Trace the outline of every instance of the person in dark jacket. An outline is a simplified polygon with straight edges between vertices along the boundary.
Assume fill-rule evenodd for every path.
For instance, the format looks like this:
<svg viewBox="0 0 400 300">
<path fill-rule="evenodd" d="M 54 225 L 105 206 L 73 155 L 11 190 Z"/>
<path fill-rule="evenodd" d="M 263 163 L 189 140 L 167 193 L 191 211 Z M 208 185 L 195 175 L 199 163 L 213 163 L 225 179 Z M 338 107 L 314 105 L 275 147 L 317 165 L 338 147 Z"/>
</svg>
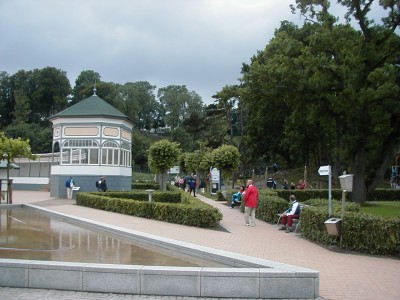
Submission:
<svg viewBox="0 0 400 300">
<path fill-rule="evenodd" d="M 101 177 L 100 184 L 100 189 L 102 192 L 106 192 L 107 190 L 107 188 L 106 177 Z"/>
<path fill-rule="evenodd" d="M 189 180 L 189 193 L 191 194 L 193 190 L 193 196 L 196 197 L 196 175 L 193 176 L 191 176 L 191 178 Z"/>
</svg>

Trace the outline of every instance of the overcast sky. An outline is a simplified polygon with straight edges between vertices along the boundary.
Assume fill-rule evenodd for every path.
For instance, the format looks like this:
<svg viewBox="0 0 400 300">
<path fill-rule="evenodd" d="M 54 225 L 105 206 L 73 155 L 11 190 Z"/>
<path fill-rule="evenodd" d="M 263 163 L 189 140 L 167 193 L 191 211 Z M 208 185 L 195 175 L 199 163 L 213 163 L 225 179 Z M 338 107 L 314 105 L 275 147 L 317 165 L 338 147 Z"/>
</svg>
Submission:
<svg viewBox="0 0 400 300">
<path fill-rule="evenodd" d="M 82 70 L 93 70 L 100 74 L 103 81 L 118 83 L 141 81 L 148 81 L 159 88 L 171 85 L 186 85 L 189 90 L 197 91 L 205 103 L 213 102 L 211 96 L 228 84 L 238 84 L 242 62 L 248 63 L 257 50 L 262 50 L 273 36 L 274 30 L 279 27 L 282 20 L 300 21 L 299 15 L 291 15 L 289 4 L 295 2 L 290 0 L 0 0 L 0 71 L 5 71 L 11 75 L 22 69 L 27 70 L 49 66 L 66 71 L 72 86 Z"/>
</svg>

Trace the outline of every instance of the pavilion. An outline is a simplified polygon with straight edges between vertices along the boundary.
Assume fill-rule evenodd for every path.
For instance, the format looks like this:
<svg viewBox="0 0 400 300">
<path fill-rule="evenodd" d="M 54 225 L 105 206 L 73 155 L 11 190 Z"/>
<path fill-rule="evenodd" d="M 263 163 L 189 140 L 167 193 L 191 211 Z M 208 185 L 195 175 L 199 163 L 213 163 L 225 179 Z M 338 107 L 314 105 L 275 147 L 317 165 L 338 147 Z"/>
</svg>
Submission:
<svg viewBox="0 0 400 300">
<path fill-rule="evenodd" d="M 96 88 L 93 95 L 62 111 L 50 117 L 49 121 L 53 124 L 52 162 L 50 176 L 50 195 L 54 197 L 66 197 L 66 189 L 65 184 L 67 179 L 72 176 L 75 182 L 75 186 L 82 192 L 96 190 L 95 182 L 105 175 L 107 182 L 108 190 L 130 190 L 132 181 L 131 154 L 131 136 L 133 124 L 129 118 L 111 105 L 96 95 Z"/>
</svg>

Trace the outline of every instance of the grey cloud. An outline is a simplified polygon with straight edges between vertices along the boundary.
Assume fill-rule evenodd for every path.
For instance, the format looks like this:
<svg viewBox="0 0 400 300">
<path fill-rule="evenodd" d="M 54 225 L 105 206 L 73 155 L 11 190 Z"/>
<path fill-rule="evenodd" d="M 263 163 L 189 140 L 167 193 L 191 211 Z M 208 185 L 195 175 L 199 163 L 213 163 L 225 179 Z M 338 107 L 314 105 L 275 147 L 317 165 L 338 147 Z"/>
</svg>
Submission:
<svg viewBox="0 0 400 300">
<path fill-rule="evenodd" d="M 2 40 L 0 47 L 0 70 L 12 74 L 21 69 L 27 70 L 52 66 L 66 71 L 72 85 L 81 71 L 90 69 L 100 73 L 103 80 L 121 83 L 130 81 L 145 80 L 160 87 L 172 84 L 184 85 L 200 94 L 206 103 L 213 102 L 211 96 L 227 84 L 237 84 L 242 62 L 249 62 L 252 55 L 265 46 L 282 20 L 288 19 L 297 20 L 290 12 L 289 4 L 295 2 L 287 0 L 151 0 L 144 1 L 134 0 L 118 0 L 114 1 L 102 0 L 39 0 L 35 1 L 13 0 L 1 0 L 0 5 L 0 33 Z"/>
</svg>

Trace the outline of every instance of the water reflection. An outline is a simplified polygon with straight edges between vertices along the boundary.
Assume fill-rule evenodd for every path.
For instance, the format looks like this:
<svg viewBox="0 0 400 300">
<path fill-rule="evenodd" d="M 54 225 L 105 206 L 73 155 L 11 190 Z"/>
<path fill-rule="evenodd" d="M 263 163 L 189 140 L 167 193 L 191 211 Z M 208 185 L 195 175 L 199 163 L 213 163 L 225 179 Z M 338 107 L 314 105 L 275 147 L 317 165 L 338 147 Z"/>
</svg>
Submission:
<svg viewBox="0 0 400 300">
<path fill-rule="evenodd" d="M 27 207 L 0 208 L 0 258 L 40 260 L 97 263 L 146 265 L 163 266 L 179 266 L 186 267 L 195 266 L 218 267 L 228 267 L 218 263 L 177 253 L 140 242 L 127 240 L 121 237 L 82 226 L 77 226 L 61 220 L 50 218 L 46 213 Z"/>
</svg>

